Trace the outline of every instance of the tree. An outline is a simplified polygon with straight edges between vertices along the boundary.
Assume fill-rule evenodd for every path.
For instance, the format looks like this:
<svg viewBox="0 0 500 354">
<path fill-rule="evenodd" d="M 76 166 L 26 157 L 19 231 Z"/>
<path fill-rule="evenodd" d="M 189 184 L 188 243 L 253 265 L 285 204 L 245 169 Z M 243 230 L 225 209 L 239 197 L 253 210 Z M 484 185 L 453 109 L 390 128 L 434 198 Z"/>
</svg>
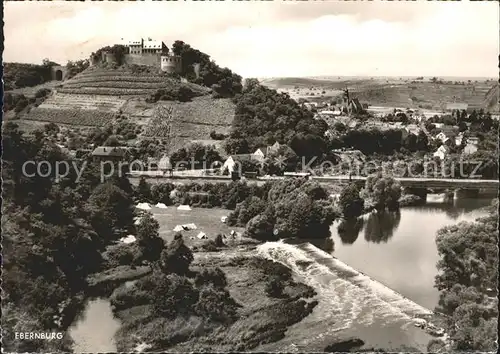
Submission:
<svg viewBox="0 0 500 354">
<path fill-rule="evenodd" d="M 228 225 L 233 226 L 239 226 L 243 227 L 253 218 L 264 211 L 268 205 L 264 201 L 257 197 L 253 196 L 246 199 L 241 203 L 237 205 L 235 210 L 230 214 L 227 221 Z"/>
<path fill-rule="evenodd" d="M 398 201 L 401 196 L 401 184 L 393 178 L 388 176 L 384 177 L 380 172 L 378 174 L 369 176 L 366 181 L 364 193 L 366 197 L 371 199 L 376 209 L 383 210 L 387 208 L 390 210 L 396 210 L 400 207 Z"/>
<path fill-rule="evenodd" d="M 196 286 L 199 287 L 211 285 L 217 288 L 225 288 L 227 285 L 227 280 L 225 275 L 223 271 L 219 268 L 211 268 L 209 269 L 204 269 L 199 273 L 197 273 L 194 281 Z"/>
<path fill-rule="evenodd" d="M 175 273 L 181 275 L 186 275 L 189 271 L 189 267 L 194 258 L 192 252 L 184 243 L 182 236 L 178 237 L 175 237 L 173 241 L 169 244 L 167 248 L 162 251 L 160 259 L 160 265 L 164 273 Z"/>
<path fill-rule="evenodd" d="M 199 291 L 195 288 L 192 285 L 187 278 L 174 274 L 157 274 L 156 277 L 155 286 L 153 290 L 153 308 L 157 313 L 170 319 L 174 318 L 178 315 L 188 315 L 194 312 L 193 308 L 199 297 Z"/>
<path fill-rule="evenodd" d="M 196 313 L 204 318 L 217 322 L 228 323 L 234 321 L 237 317 L 237 309 L 238 305 L 231 297 L 229 293 L 226 289 L 218 287 L 216 288 L 210 286 L 206 287 L 203 287 L 200 292 L 198 301 L 194 307 Z"/>
<path fill-rule="evenodd" d="M 156 262 L 160 257 L 162 251 L 164 247 L 164 242 L 162 238 L 161 239 L 158 232 L 159 230 L 159 224 L 150 213 L 148 213 L 140 219 L 140 223 L 137 226 L 137 240 L 138 244 L 142 251 L 143 257 L 146 260 L 152 262 Z"/>
<path fill-rule="evenodd" d="M 146 181 L 144 177 L 141 177 L 137 188 L 137 197 L 138 197 L 140 201 L 146 202 L 147 201 L 151 201 L 152 197 L 151 185 Z"/>
<path fill-rule="evenodd" d="M 274 227 L 275 219 L 272 213 L 264 213 L 256 216 L 249 221 L 244 232 L 244 236 L 258 240 L 267 241 L 277 240 L 277 235 L 274 234 Z"/>
<path fill-rule="evenodd" d="M 341 192 L 339 200 L 343 215 L 345 219 L 350 219 L 355 218 L 361 215 L 363 211 L 364 207 L 364 200 L 360 196 L 358 187 L 355 183 L 351 183 L 351 184 L 344 188 Z"/>
<path fill-rule="evenodd" d="M 121 189 L 109 181 L 96 187 L 89 199 L 88 211 L 90 215 L 90 222 L 99 235 L 105 239 L 114 237 L 120 229 L 127 229 L 131 226 L 133 218 L 133 207 L 131 198 Z"/>
<path fill-rule="evenodd" d="M 266 237 L 270 239 L 294 237 L 323 238 L 329 236 L 329 228 L 336 216 L 334 211 L 328 200 L 326 191 L 316 183 L 305 180 L 296 180 L 292 179 L 279 181 L 272 185 L 269 191 L 267 201 L 269 205 L 266 210 L 249 221 L 245 234 L 251 237 L 262 239 Z"/>
</svg>

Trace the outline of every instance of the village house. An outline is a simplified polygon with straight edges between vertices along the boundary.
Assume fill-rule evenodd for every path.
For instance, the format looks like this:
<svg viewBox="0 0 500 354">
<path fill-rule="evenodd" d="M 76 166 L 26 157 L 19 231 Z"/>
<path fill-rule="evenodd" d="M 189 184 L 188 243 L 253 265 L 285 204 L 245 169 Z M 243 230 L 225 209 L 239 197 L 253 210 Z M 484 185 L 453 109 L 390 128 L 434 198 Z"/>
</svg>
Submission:
<svg viewBox="0 0 500 354">
<path fill-rule="evenodd" d="M 479 138 L 476 136 L 471 136 L 467 137 L 467 143 L 469 144 L 478 145 L 479 143 Z"/>
<path fill-rule="evenodd" d="M 273 154 L 277 154 L 281 151 L 284 155 L 290 154 L 290 153 L 294 154 L 293 150 L 287 145 L 283 144 L 280 144 L 276 141 L 273 145 L 259 148 L 253 153 L 254 159 L 258 161 L 262 161 L 266 158 Z"/>
<path fill-rule="evenodd" d="M 463 154 L 472 154 L 479 150 L 478 149 L 479 139 L 475 136 L 470 136 L 465 138 L 466 140 L 466 145 L 463 150 Z"/>
<path fill-rule="evenodd" d="M 462 144 L 463 138 L 464 138 L 463 133 L 459 133 L 455 138 L 455 144 L 456 146 L 460 146 Z"/>
<path fill-rule="evenodd" d="M 467 155 L 472 154 L 478 151 L 478 148 L 476 144 L 473 144 L 468 142 L 466 146 L 465 146 L 463 150 L 463 154 Z"/>
<path fill-rule="evenodd" d="M 443 143 L 447 142 L 448 140 L 453 138 L 454 139 L 458 134 L 458 127 L 447 125 L 443 125 L 440 129 L 440 133 L 438 133 L 435 137 L 435 139 L 439 139 Z"/>
<path fill-rule="evenodd" d="M 226 170 L 230 173 L 235 172 L 236 167 L 239 162 L 240 164 L 245 161 L 258 161 L 254 155 L 255 154 L 233 154 L 228 157 L 224 163 L 222 169 L 223 171 Z"/>
<path fill-rule="evenodd" d="M 250 154 L 238 154 L 230 155 L 223 164 L 222 171 L 227 169 L 230 173 L 233 172 L 237 162 L 249 161 L 253 161 L 261 163 L 268 157 L 272 154 L 277 154 L 281 150 L 286 150 L 285 153 L 294 151 L 287 145 L 283 145 L 276 142 L 273 145 L 259 148 L 254 152 Z"/>
<path fill-rule="evenodd" d="M 437 157 L 442 160 L 447 156 L 449 152 L 449 148 L 444 145 L 441 145 L 436 151 L 435 153 L 434 151 L 433 157 Z"/>
<path fill-rule="evenodd" d="M 98 161 L 113 161 L 115 162 L 122 161 L 125 156 L 125 153 L 127 149 L 126 147 L 117 147 L 101 146 L 94 149 L 92 153 L 93 158 Z"/>
<path fill-rule="evenodd" d="M 164 172 L 168 172 L 166 171 L 172 172 L 173 168 L 169 157 L 167 156 L 169 155 L 165 155 L 161 157 L 158 163 L 158 169 Z"/>
</svg>

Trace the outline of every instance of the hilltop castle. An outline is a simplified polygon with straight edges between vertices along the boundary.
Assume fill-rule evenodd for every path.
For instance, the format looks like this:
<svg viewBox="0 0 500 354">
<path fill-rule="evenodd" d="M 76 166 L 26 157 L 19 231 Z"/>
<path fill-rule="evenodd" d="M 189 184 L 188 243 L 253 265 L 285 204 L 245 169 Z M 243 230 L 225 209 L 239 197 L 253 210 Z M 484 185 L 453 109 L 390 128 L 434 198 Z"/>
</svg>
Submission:
<svg viewBox="0 0 500 354">
<path fill-rule="evenodd" d="M 147 66 L 158 67 L 161 71 L 169 73 L 180 73 L 182 66 L 181 57 L 171 53 L 163 41 L 157 41 L 150 38 L 146 40 L 142 38 L 137 40 L 124 40 L 122 37 L 118 44 L 127 48 L 127 52 L 124 56 L 123 61 L 126 64 L 145 65 Z M 102 62 L 113 63 L 117 62 L 112 53 L 104 52 L 100 58 Z M 95 60 L 91 59 L 91 63 L 95 65 Z"/>
</svg>

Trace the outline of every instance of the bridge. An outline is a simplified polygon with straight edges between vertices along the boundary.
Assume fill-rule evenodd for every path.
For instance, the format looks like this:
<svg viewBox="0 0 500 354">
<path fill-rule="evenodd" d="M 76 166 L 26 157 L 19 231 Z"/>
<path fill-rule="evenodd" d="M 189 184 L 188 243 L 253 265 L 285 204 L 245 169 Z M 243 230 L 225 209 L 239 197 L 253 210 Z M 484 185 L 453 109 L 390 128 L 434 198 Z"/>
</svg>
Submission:
<svg viewBox="0 0 500 354">
<path fill-rule="evenodd" d="M 499 187 L 499 180 L 473 179 L 432 178 L 423 178 L 393 177 L 400 183 L 403 188 L 427 189 L 446 189 L 453 190 L 457 189 L 472 190 L 482 190 L 497 191 Z M 182 183 L 197 182 L 218 183 L 223 182 L 230 183 L 232 178 L 228 176 L 210 175 L 177 175 L 175 174 L 171 177 L 160 172 L 156 171 L 144 172 L 135 172 L 128 175 L 132 182 L 142 177 L 148 180 L 156 180 L 156 182 L 177 182 Z M 340 175 L 338 176 L 311 176 L 310 179 L 315 180 L 322 184 L 330 184 L 356 182 L 364 185 L 367 177 L 361 176 L 354 176 Z M 248 182 L 253 182 L 258 184 L 262 184 L 268 181 L 279 180 L 292 177 L 258 177 L 255 179 L 247 179 Z"/>
<path fill-rule="evenodd" d="M 434 178 L 419 178 L 415 177 L 411 178 L 405 177 L 393 177 L 405 188 L 416 188 L 439 189 L 453 189 L 494 190 L 498 190 L 499 184 L 499 180 L 471 179 Z M 314 176 L 310 178 L 324 183 L 345 182 L 353 181 L 354 182 L 365 182 L 368 177 L 360 176 Z"/>
</svg>

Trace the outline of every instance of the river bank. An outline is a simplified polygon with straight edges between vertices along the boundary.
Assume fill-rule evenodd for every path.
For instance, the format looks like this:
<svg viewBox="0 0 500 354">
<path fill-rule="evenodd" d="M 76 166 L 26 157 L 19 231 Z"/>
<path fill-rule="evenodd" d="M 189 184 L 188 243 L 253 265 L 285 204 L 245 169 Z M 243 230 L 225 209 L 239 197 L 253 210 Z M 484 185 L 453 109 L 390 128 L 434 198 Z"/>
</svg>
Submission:
<svg viewBox="0 0 500 354">
<path fill-rule="evenodd" d="M 248 351 L 263 343 L 273 342 L 284 337 L 288 327 L 308 316 L 317 303 L 314 290 L 309 286 L 295 281 L 287 268 L 258 256 L 252 247 L 240 247 L 217 252 L 196 252 L 191 268 L 195 272 L 208 268 L 219 267 L 226 275 L 228 292 L 239 306 L 236 321 L 230 324 L 215 323 L 194 315 L 177 317 L 169 322 L 158 316 L 149 304 L 116 310 L 115 314 L 123 324 L 116 334 L 117 351 L 134 351 L 139 346 L 154 351 L 186 352 L 208 350 L 217 352 L 238 351 Z M 277 276 L 284 278 L 285 285 L 282 295 L 278 297 L 270 296 L 265 289 L 271 277 Z"/>
</svg>

